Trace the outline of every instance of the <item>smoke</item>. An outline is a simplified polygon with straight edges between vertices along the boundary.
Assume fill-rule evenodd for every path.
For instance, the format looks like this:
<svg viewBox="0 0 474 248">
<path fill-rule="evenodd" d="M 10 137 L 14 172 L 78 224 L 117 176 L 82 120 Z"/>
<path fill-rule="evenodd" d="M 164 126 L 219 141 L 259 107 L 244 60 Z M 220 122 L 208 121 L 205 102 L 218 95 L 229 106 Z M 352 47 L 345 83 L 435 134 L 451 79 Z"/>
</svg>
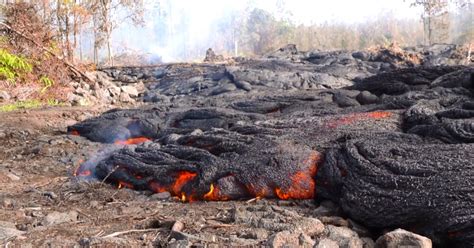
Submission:
<svg viewBox="0 0 474 248">
<path fill-rule="evenodd" d="M 298 44 L 301 48 L 301 36 L 307 34 L 297 30 L 303 27 L 309 27 L 314 28 L 308 32 L 318 33 L 314 27 L 318 25 L 324 28 L 334 29 L 334 32 L 345 32 L 344 30 L 354 30 L 363 26 L 379 25 L 384 27 L 373 29 L 373 35 L 383 35 L 384 37 L 371 37 L 372 41 L 357 41 L 368 46 L 373 42 L 385 43 L 394 41 L 390 38 L 400 34 L 408 37 L 417 32 L 421 37 L 413 37 L 411 42 L 404 37 L 399 39 L 410 45 L 422 39 L 420 16 L 421 8 L 411 8 L 409 2 L 396 0 L 392 1 L 366 0 L 355 1 L 349 0 L 296 0 L 292 1 L 284 0 L 247 1 L 231 0 L 163 0 L 157 1 L 145 0 L 146 11 L 144 15 L 145 23 L 141 26 L 136 26 L 126 21 L 120 24 L 113 34 L 113 49 L 115 54 L 128 53 L 142 54 L 151 62 L 173 62 L 202 60 L 208 48 L 213 48 L 217 53 L 232 56 L 253 54 L 263 52 L 255 48 L 258 42 L 262 43 L 265 38 L 272 40 L 274 44 L 259 44 L 258 47 L 268 50 L 273 49 L 285 42 Z M 303 48 L 327 48 L 319 36 L 307 38 L 307 45 L 303 44 Z M 251 12 L 256 9 L 260 9 L 269 15 L 254 17 Z M 358 44 L 343 44 L 339 45 L 341 49 L 357 49 Z M 398 26 L 411 27 L 411 30 L 398 30 Z M 127 16 L 126 10 L 119 14 L 117 19 L 121 19 L 120 15 Z M 388 20 L 392 23 L 381 23 L 381 20 Z M 270 28 L 264 32 L 262 30 L 265 25 Z M 339 43 L 332 41 L 327 41 L 326 44 Z M 349 40 L 358 40 L 349 36 Z"/>
</svg>

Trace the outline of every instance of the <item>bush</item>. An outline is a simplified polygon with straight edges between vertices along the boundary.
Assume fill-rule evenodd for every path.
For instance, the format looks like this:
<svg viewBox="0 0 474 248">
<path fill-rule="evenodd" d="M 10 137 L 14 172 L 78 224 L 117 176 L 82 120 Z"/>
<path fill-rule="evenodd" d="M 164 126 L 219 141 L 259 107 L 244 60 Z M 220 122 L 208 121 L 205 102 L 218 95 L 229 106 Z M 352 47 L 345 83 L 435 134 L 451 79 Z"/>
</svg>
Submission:
<svg viewBox="0 0 474 248">
<path fill-rule="evenodd" d="M 26 59 L 16 55 L 12 54 L 5 50 L 0 49 L 0 77 L 13 85 L 15 83 L 18 77 L 22 77 L 26 73 L 32 72 L 33 66 L 29 63 L 28 63 Z"/>
</svg>

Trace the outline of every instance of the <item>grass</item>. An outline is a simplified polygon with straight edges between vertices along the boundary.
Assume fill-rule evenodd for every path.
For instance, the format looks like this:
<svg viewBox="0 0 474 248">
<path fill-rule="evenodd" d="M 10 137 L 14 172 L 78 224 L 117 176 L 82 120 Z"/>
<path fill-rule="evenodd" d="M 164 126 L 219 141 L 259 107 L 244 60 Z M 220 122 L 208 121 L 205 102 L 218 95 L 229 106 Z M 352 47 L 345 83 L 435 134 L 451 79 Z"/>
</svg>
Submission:
<svg viewBox="0 0 474 248">
<path fill-rule="evenodd" d="M 16 102 L 11 104 L 7 104 L 2 106 L 0 106 L 0 112 L 9 112 L 18 110 L 23 109 L 32 109 L 39 108 L 45 106 L 60 106 L 65 105 L 59 101 L 55 99 L 49 99 L 45 102 L 41 102 L 40 100 L 29 100 Z"/>
</svg>

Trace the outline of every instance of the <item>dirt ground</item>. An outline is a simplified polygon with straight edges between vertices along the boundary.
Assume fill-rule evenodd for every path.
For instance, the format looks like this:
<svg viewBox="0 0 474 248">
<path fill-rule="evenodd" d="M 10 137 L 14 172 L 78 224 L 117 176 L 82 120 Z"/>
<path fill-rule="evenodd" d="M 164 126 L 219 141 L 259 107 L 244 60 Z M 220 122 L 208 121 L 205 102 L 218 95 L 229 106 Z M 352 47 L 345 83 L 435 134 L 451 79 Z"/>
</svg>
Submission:
<svg viewBox="0 0 474 248">
<path fill-rule="evenodd" d="M 73 247 L 106 246 L 185 247 L 189 245 L 210 247 L 219 245 L 254 246 L 262 245 L 272 232 L 270 227 L 262 231 L 260 227 L 249 222 L 236 220 L 236 209 L 245 209 L 249 211 L 266 211 L 272 221 L 287 222 L 283 217 L 298 216 L 312 217 L 317 215 L 315 203 L 311 200 L 294 202 L 286 201 L 255 199 L 237 202 L 202 202 L 182 203 L 177 199 L 159 195 L 150 196 L 151 192 L 138 192 L 124 188 L 118 189 L 111 185 L 99 182 L 78 182 L 72 174 L 78 166 L 105 145 L 91 142 L 81 137 L 66 134 L 66 126 L 103 112 L 105 109 L 89 107 L 63 107 L 32 110 L 25 110 L 0 114 L 0 228 L 4 228 L 4 234 L 0 233 L 0 245 L 7 247 Z M 16 230 L 11 234 L 5 234 L 5 230 Z M 172 228 L 179 232 L 171 232 Z M 275 219 L 275 214 L 281 217 Z"/>
</svg>

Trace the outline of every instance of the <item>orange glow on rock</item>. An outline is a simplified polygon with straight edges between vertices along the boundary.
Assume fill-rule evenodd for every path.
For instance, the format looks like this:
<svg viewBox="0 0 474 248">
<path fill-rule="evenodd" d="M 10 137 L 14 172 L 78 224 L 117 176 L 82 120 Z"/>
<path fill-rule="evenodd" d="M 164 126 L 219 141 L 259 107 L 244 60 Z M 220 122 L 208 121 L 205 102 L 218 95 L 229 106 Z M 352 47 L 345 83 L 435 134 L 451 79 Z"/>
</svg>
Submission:
<svg viewBox="0 0 474 248">
<path fill-rule="evenodd" d="M 120 181 L 119 181 L 118 185 L 118 189 L 125 188 L 133 189 L 134 188 L 132 184 L 126 182 Z"/>
<path fill-rule="evenodd" d="M 393 113 L 382 111 L 374 111 L 376 112 L 363 113 L 349 114 L 349 115 L 338 118 L 329 122 L 328 125 L 331 128 L 335 128 L 344 125 L 349 125 L 361 120 L 368 119 L 381 119 L 390 117 Z"/>
<path fill-rule="evenodd" d="M 82 176 L 86 177 L 91 175 L 93 173 L 89 170 L 84 170 L 86 171 L 81 171 L 81 172 L 76 175 L 78 176 Z"/>
<path fill-rule="evenodd" d="M 197 174 L 193 172 L 185 171 L 179 171 L 176 179 L 171 188 L 171 190 L 175 195 L 179 195 L 183 186 L 194 178 Z"/>
<path fill-rule="evenodd" d="M 76 130 L 72 130 L 69 134 L 71 135 L 80 136 L 80 133 Z"/>
<path fill-rule="evenodd" d="M 309 165 L 309 168 L 305 171 L 300 171 L 295 173 L 291 178 L 292 184 L 287 188 L 275 188 L 275 193 L 277 197 L 284 200 L 293 199 L 309 199 L 314 198 L 315 194 L 315 187 L 316 183 L 314 178 L 316 175 L 318 163 L 321 158 L 320 153 L 313 151 L 306 160 L 303 161 L 304 164 Z"/>
<path fill-rule="evenodd" d="M 154 182 L 150 182 L 149 185 L 150 188 L 153 192 L 160 193 L 168 191 L 166 187 L 162 186 L 158 183 L 153 181 Z"/>
<path fill-rule="evenodd" d="M 220 196 L 219 191 L 219 189 L 213 184 L 210 185 L 210 190 L 209 192 L 205 194 L 203 198 L 208 201 L 224 201 L 228 200 L 228 197 L 224 196 Z"/>
<path fill-rule="evenodd" d="M 125 140 L 118 140 L 114 142 L 115 144 L 124 145 L 129 145 L 140 144 L 149 141 L 151 141 L 152 140 L 146 137 L 135 137 L 137 138 L 132 138 Z"/>
</svg>

